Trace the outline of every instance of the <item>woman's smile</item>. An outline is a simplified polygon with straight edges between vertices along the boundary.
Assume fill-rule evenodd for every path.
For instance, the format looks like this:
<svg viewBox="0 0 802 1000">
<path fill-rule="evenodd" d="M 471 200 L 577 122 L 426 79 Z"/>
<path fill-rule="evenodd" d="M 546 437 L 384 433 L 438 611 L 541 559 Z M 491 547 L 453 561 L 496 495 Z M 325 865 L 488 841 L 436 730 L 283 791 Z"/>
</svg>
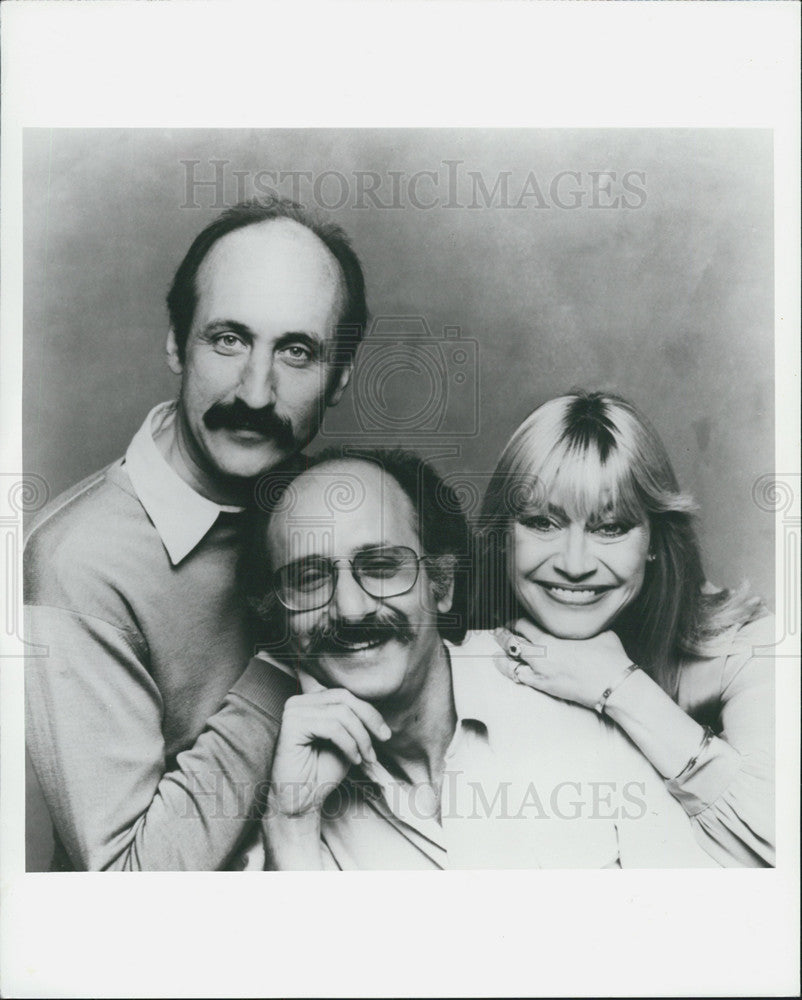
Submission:
<svg viewBox="0 0 802 1000">
<path fill-rule="evenodd" d="M 576 639 L 590 638 L 611 627 L 620 614 L 636 597 L 643 583 L 650 538 L 648 523 L 628 524 L 595 517 L 590 519 L 572 518 L 561 508 L 550 504 L 548 515 L 529 515 L 513 522 L 511 537 L 511 580 L 515 592 L 524 609 L 541 628 L 557 637 Z"/>
<path fill-rule="evenodd" d="M 536 579 L 532 581 L 539 586 L 554 600 L 561 604 L 582 606 L 594 603 L 613 588 L 612 586 L 591 586 L 584 584 L 553 583 Z"/>
</svg>

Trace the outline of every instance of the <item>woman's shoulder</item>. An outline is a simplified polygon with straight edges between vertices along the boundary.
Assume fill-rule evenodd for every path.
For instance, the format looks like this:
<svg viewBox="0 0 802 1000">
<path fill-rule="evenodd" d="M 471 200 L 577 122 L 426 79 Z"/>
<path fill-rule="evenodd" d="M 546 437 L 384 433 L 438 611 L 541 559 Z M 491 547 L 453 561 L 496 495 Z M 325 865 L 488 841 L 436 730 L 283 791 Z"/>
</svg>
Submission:
<svg viewBox="0 0 802 1000">
<path fill-rule="evenodd" d="M 711 697 L 723 698 L 730 692 L 741 687 L 752 686 L 769 680 L 774 673 L 773 649 L 776 643 L 776 618 L 762 606 L 754 616 L 732 626 L 711 642 L 709 655 L 691 657 L 685 661 L 681 673 L 681 685 L 686 697 L 694 701 Z"/>
<path fill-rule="evenodd" d="M 726 650 L 726 655 L 734 655 L 751 651 L 758 647 L 762 650 L 775 644 L 776 616 L 767 610 L 763 604 L 757 613 L 746 621 L 733 627 L 728 638 L 729 646 Z"/>
</svg>

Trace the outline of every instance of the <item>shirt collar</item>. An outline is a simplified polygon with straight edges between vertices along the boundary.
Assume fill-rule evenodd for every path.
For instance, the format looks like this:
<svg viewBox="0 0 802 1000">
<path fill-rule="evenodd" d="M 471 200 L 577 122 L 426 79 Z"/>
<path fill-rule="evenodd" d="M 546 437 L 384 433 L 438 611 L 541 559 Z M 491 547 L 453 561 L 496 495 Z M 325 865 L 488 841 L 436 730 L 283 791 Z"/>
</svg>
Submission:
<svg viewBox="0 0 802 1000">
<path fill-rule="evenodd" d="M 458 646 L 446 641 L 451 665 L 452 688 L 457 720 L 456 731 L 466 722 L 478 722 L 487 731 L 488 739 L 492 739 L 492 734 L 499 721 L 493 709 L 496 702 L 494 695 L 497 679 L 503 680 L 502 675 L 495 670 L 487 670 L 487 663 L 493 656 L 504 653 L 490 632 L 469 633 L 463 646 Z"/>
<path fill-rule="evenodd" d="M 183 480 L 162 455 L 153 437 L 153 431 L 175 411 L 175 402 L 165 402 L 152 409 L 131 442 L 125 456 L 125 465 L 134 490 L 158 533 L 173 565 L 180 563 L 201 541 L 223 511 L 239 511 L 243 508 L 221 506 L 202 496 Z"/>
</svg>

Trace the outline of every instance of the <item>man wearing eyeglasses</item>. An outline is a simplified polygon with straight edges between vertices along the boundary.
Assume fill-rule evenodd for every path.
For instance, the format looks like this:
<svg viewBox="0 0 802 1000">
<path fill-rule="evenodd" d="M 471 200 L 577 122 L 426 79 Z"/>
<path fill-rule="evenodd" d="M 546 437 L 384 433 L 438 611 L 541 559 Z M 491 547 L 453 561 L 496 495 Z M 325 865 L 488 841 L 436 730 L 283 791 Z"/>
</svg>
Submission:
<svg viewBox="0 0 802 1000">
<path fill-rule="evenodd" d="M 299 680 L 302 693 L 286 701 L 263 821 L 265 849 L 251 849 L 246 867 L 285 869 L 404 869 L 468 867 L 611 867 L 657 864 L 711 865 L 695 842 L 683 810 L 663 788 L 662 806 L 646 815 L 646 783 L 663 783 L 624 738 L 594 713 L 514 683 L 493 666 L 499 650 L 492 633 L 465 634 L 469 532 L 456 497 L 428 464 L 404 452 L 353 452 L 347 457 L 325 454 L 276 493 L 273 513 L 256 517 L 243 573 L 253 607 L 273 627 L 270 652 Z"/>
</svg>

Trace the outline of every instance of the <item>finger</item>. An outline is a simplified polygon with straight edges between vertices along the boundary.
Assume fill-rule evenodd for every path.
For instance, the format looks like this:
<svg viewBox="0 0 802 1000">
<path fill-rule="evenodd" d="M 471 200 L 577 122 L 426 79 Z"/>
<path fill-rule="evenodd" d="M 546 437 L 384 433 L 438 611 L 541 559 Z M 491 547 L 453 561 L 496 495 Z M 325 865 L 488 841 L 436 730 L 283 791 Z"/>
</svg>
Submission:
<svg viewBox="0 0 802 1000">
<path fill-rule="evenodd" d="M 367 761 L 376 761 L 376 756 L 372 742 L 371 736 L 359 717 L 349 706 L 340 702 L 334 702 L 323 705 L 318 705 L 311 708 L 311 713 L 308 718 L 308 727 L 313 728 L 320 728 L 320 719 L 336 719 L 358 747 L 361 758 Z"/>
<path fill-rule="evenodd" d="M 363 762 L 363 757 L 357 740 L 349 729 L 337 718 L 328 712 L 312 720 L 308 720 L 308 724 L 304 730 L 302 742 L 325 741 L 341 752 L 345 758 L 353 764 L 358 765 Z"/>
<path fill-rule="evenodd" d="M 361 763 L 363 755 L 368 759 L 372 759 L 374 755 L 369 736 L 356 716 L 342 705 L 322 701 L 319 694 L 292 696 L 285 704 L 280 735 L 281 740 L 299 746 L 305 746 L 311 741 L 318 739 L 329 740 L 334 729 L 341 729 L 349 733 L 349 738 L 346 756 L 355 763 Z M 358 759 L 353 755 L 357 753 Z"/>
<path fill-rule="evenodd" d="M 386 740 L 393 734 L 375 708 L 341 688 L 327 688 L 312 694 L 294 695 L 285 702 L 282 729 L 290 732 L 293 742 L 303 742 L 305 733 L 313 730 L 320 725 L 320 720 L 330 717 L 335 718 L 349 731 L 357 744 L 364 759 L 375 761 L 376 756 L 369 726 L 373 726 L 377 740 Z"/>
<path fill-rule="evenodd" d="M 296 672 L 301 689 L 304 694 L 312 694 L 326 691 L 326 688 L 321 683 L 302 668 Z"/>
<path fill-rule="evenodd" d="M 513 660 L 504 655 L 498 655 L 493 657 L 494 664 L 501 673 L 516 683 L 542 690 L 542 688 L 538 682 L 538 677 L 535 673 L 530 665 L 519 660 Z"/>
<path fill-rule="evenodd" d="M 515 660 L 519 659 L 522 654 L 524 645 L 520 636 L 511 631 L 510 629 L 501 627 L 495 631 L 495 637 L 508 656 Z"/>
<path fill-rule="evenodd" d="M 532 659 L 546 655 L 549 636 L 526 618 L 520 618 L 512 625 L 513 633 L 518 635 L 523 640 L 521 644 L 528 659 Z"/>
<path fill-rule="evenodd" d="M 504 628 L 498 628 L 495 634 L 497 640 L 510 658 L 515 661 L 521 661 L 534 660 L 545 655 L 545 647 L 534 644 L 517 632 Z"/>
<path fill-rule="evenodd" d="M 335 704 L 341 704 L 348 707 L 359 719 L 364 726 L 373 736 L 381 741 L 389 739 L 392 733 L 379 712 L 369 703 L 357 697 L 345 689 L 336 688 L 327 690 L 328 703 Z"/>
</svg>

